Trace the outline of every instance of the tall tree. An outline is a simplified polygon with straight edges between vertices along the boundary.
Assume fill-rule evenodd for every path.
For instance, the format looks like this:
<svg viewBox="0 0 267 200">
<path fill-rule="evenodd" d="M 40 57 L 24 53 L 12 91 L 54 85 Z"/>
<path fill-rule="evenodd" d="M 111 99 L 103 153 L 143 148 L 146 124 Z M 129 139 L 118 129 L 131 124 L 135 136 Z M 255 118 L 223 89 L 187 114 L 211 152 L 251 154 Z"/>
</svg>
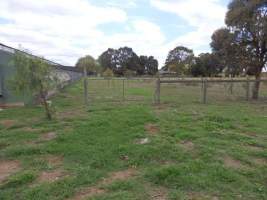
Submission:
<svg viewBox="0 0 267 200">
<path fill-rule="evenodd" d="M 24 94 L 25 93 L 31 93 L 38 96 L 40 98 L 41 102 L 45 109 L 46 113 L 46 117 L 50 120 L 52 119 L 52 113 L 51 108 L 47 101 L 47 95 L 50 89 L 54 89 L 58 80 L 56 73 L 53 73 L 52 67 L 48 63 L 41 59 L 27 56 L 23 53 L 17 52 L 14 57 L 12 61 L 16 67 L 16 71 L 13 78 L 10 81 L 10 85 L 13 90 L 18 93 Z"/>
<path fill-rule="evenodd" d="M 104 69 L 104 70 L 108 68 L 112 69 L 115 74 L 122 76 L 128 70 L 132 71 L 137 74 L 142 71 L 140 63 L 139 58 L 136 53 L 131 49 L 133 48 L 124 47 L 122 48 L 117 49 L 119 50 L 113 49 L 109 49 L 100 55 L 99 59 L 99 62 Z"/>
<path fill-rule="evenodd" d="M 220 58 L 220 64 L 224 67 L 224 71 L 227 76 L 229 76 L 234 77 L 239 75 L 242 74 L 248 64 L 247 56 L 248 56 L 245 49 L 241 46 L 240 46 L 239 42 L 235 40 L 236 38 L 234 34 L 229 29 L 225 28 L 221 28 L 214 32 L 213 36 L 212 34 L 212 39 L 211 46 L 213 53 L 214 54 Z"/>
<path fill-rule="evenodd" d="M 247 56 L 250 65 L 248 65 L 247 70 L 251 72 L 255 75 L 257 81 L 254 87 L 253 94 L 253 99 L 258 99 L 259 93 L 260 83 L 259 81 L 263 70 L 266 65 L 267 61 L 267 4 L 266 0 L 232 0 L 228 7 L 228 11 L 226 17 L 226 23 L 230 30 L 235 34 L 235 40 L 243 47 L 241 48 L 246 50 Z"/>
<path fill-rule="evenodd" d="M 182 75 L 187 75 L 190 71 L 190 69 L 193 63 L 194 57 L 194 55 L 193 50 L 187 48 L 182 46 L 179 46 L 174 49 L 170 51 L 167 57 L 165 64 L 165 69 L 167 69 L 170 71 L 176 72 L 177 74 Z"/>
<path fill-rule="evenodd" d="M 155 75 L 158 71 L 158 61 L 152 56 L 140 56 L 140 63 L 142 71 L 142 74 L 153 75 Z"/>
<path fill-rule="evenodd" d="M 221 73 L 223 68 L 217 55 L 208 53 L 202 53 L 204 54 L 200 54 L 196 59 L 195 57 L 195 62 L 192 66 L 190 70 L 192 75 L 194 76 L 211 77 L 217 76 Z"/>
<path fill-rule="evenodd" d="M 99 72 L 100 68 L 98 64 L 94 58 L 92 56 L 88 55 L 86 56 L 81 58 L 77 61 L 76 66 L 78 68 L 82 71 L 83 71 L 85 67 L 86 69 L 89 73 L 95 73 Z"/>
</svg>

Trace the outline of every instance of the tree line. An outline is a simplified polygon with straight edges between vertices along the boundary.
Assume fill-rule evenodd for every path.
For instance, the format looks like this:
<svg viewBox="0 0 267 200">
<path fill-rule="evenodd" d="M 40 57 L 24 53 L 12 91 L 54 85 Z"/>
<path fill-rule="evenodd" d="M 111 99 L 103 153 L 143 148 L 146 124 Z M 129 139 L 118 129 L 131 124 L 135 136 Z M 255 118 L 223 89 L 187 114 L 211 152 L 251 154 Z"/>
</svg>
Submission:
<svg viewBox="0 0 267 200">
<path fill-rule="evenodd" d="M 158 61 L 152 56 L 145 56 L 143 55 L 139 56 L 134 52 L 132 48 L 126 47 L 122 47 L 124 48 L 114 49 L 110 48 L 106 51 L 101 54 L 97 60 L 96 60 L 90 55 L 80 58 L 75 66 L 82 70 L 86 65 L 86 67 L 89 73 L 93 74 L 102 73 L 103 76 L 130 76 L 151 75 L 155 75 L 158 71 Z"/>
</svg>

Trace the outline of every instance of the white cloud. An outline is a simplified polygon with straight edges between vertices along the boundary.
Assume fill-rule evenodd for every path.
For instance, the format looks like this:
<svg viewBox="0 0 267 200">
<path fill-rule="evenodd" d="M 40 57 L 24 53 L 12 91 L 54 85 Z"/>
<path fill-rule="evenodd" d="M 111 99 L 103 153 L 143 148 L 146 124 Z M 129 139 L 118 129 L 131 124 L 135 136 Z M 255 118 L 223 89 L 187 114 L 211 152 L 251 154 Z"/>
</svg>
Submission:
<svg viewBox="0 0 267 200">
<path fill-rule="evenodd" d="M 220 4 L 220 0 L 185 0 L 150 0 L 152 6 L 162 11 L 172 13 L 176 15 L 187 22 L 189 26 L 193 27 L 194 31 L 189 32 L 183 35 L 178 36 L 176 39 L 167 44 L 168 48 L 174 48 L 175 46 L 182 45 L 192 48 L 197 54 L 202 52 L 204 47 L 205 50 L 209 47 L 210 39 L 213 32 L 220 27 L 224 26 L 224 20 L 226 9 L 223 5 Z"/>
<path fill-rule="evenodd" d="M 197 52 L 208 46 L 211 34 L 217 28 L 223 25 L 223 21 L 226 9 L 218 4 L 219 0 L 157 0 L 150 0 L 151 4 L 156 8 L 162 11 L 170 12 L 185 20 L 191 26 L 195 27 L 196 30 L 180 36 L 168 43 L 162 31 L 160 26 L 140 16 L 136 17 L 127 15 L 126 8 L 142 5 L 141 0 L 131 0 L 126 2 L 119 0 L 112 0 L 106 1 L 105 6 L 98 6 L 94 5 L 87 0 L 0 0 L 0 42 L 16 47 L 20 44 L 34 53 L 64 64 L 69 64 L 73 65 L 79 57 L 89 54 L 97 58 L 100 54 L 108 48 L 118 48 L 124 46 L 132 47 L 137 54 L 153 55 L 158 59 L 160 64 L 163 64 L 169 50 L 178 45 L 184 45 L 194 49 Z M 112 34 L 107 30 L 103 31 L 98 27 L 109 23 L 117 23 L 123 27 Z M 1 19 L 5 19 L 5 23 L 1 23 Z"/>
</svg>

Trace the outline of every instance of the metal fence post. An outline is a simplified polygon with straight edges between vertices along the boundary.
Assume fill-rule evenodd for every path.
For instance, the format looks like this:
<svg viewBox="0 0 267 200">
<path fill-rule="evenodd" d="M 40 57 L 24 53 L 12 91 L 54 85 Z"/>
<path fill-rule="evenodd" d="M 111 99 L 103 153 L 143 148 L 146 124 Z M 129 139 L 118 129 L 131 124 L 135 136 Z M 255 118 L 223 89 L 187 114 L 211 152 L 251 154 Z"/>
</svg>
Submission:
<svg viewBox="0 0 267 200">
<path fill-rule="evenodd" d="M 204 79 L 203 82 L 203 103 L 206 104 L 207 102 L 207 79 Z"/>
</svg>

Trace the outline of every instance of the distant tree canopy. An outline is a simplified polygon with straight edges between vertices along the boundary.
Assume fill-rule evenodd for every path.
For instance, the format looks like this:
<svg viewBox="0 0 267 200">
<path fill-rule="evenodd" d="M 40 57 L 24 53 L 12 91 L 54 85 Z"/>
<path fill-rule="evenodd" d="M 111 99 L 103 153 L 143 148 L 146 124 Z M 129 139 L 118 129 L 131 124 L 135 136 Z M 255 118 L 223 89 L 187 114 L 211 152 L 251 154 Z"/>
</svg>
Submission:
<svg viewBox="0 0 267 200">
<path fill-rule="evenodd" d="M 191 74 L 194 76 L 210 77 L 217 76 L 223 71 L 223 66 L 221 65 L 219 57 L 216 54 L 204 53 L 195 58 L 195 61 L 190 70 Z"/>
<path fill-rule="evenodd" d="M 103 71 L 104 71 L 108 68 L 109 68 L 113 71 L 115 75 L 122 76 L 130 74 L 133 75 L 155 74 L 157 72 L 158 64 L 157 60 L 156 60 L 152 57 L 144 58 L 146 57 L 139 58 L 137 54 L 132 50 L 133 49 L 128 47 L 124 47 L 122 48 L 117 49 L 119 50 L 113 49 L 109 49 L 101 54 L 98 59 Z"/>
<path fill-rule="evenodd" d="M 141 56 L 139 57 L 140 61 L 141 69 L 143 70 L 142 73 L 143 74 L 151 75 L 155 75 L 158 71 L 158 61 L 152 56 Z"/>
<path fill-rule="evenodd" d="M 179 75 L 187 75 L 190 73 L 190 69 L 193 64 L 194 60 L 194 55 L 193 50 L 187 48 L 182 46 L 180 46 L 170 51 L 167 57 L 164 68 L 170 71 L 175 72 Z"/>
<path fill-rule="evenodd" d="M 261 73 L 266 66 L 267 60 L 267 4 L 266 0 L 232 0 L 228 7 L 228 10 L 225 21 L 228 29 L 221 29 L 214 33 L 213 38 L 212 47 L 214 52 L 222 56 L 230 73 L 237 74 L 244 70 L 249 74 L 255 76 L 258 81 L 261 77 Z M 258 98 L 260 82 L 256 82 L 253 92 L 253 98 L 256 99 Z"/>
<path fill-rule="evenodd" d="M 93 57 L 89 55 L 86 56 L 81 58 L 77 61 L 76 66 L 76 67 L 82 71 L 85 67 L 87 69 L 88 73 L 92 73 L 94 74 L 100 71 L 100 67 L 99 65 Z"/>
</svg>

